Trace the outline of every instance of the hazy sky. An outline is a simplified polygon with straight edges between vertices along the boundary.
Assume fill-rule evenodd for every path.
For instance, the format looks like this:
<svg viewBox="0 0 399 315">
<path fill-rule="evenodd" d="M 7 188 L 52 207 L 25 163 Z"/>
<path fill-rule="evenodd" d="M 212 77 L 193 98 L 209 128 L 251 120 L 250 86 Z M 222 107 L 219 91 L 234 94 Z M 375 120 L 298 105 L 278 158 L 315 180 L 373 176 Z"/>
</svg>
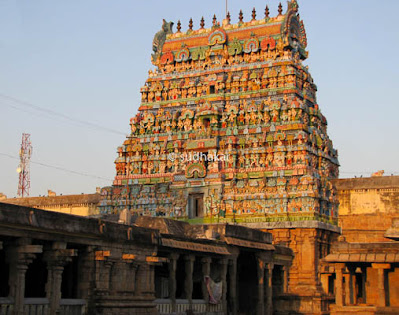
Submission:
<svg viewBox="0 0 399 315">
<path fill-rule="evenodd" d="M 112 183 L 117 146 L 122 144 L 129 129 L 129 120 L 137 111 L 140 100 L 139 89 L 144 83 L 151 68 L 150 58 L 153 36 L 161 27 L 163 17 L 176 23 L 179 18 L 185 31 L 191 16 L 197 29 L 202 15 L 209 27 L 214 12 L 221 19 L 225 13 L 225 0 L 182 1 L 86 0 L 32 0 L 18 1 L 0 0 L 0 191 L 11 197 L 16 195 L 18 183 L 17 160 L 4 155 L 18 156 L 22 132 L 30 133 L 33 146 L 32 161 L 96 176 L 91 178 L 31 163 L 31 196 L 46 194 L 48 189 L 65 194 L 94 192 L 96 186 L 106 186 Z M 399 108 L 397 97 L 399 91 L 398 74 L 399 29 L 398 24 L 399 1 L 335 0 L 301 0 L 299 10 L 307 32 L 309 57 L 306 61 L 318 87 L 318 103 L 329 124 L 329 135 L 339 152 L 341 177 L 368 176 L 374 171 L 383 169 L 389 174 L 399 174 L 398 122 Z M 239 10 L 243 9 L 245 22 L 249 20 L 252 8 L 256 6 L 258 17 L 262 19 L 265 5 L 269 5 L 272 17 L 277 14 L 278 1 L 248 1 L 229 0 L 232 22 L 236 23 Z M 80 120 L 121 132 L 120 134 L 65 119 L 8 99 L 4 95 Z"/>
</svg>

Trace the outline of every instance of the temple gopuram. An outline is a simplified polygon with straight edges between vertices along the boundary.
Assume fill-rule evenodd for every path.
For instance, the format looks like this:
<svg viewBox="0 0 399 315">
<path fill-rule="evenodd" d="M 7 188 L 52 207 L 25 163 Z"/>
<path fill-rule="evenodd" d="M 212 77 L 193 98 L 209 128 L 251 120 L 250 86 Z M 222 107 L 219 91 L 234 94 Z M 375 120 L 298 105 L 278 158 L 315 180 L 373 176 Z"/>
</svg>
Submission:
<svg viewBox="0 0 399 315">
<path fill-rule="evenodd" d="M 231 24 L 229 15 L 221 24 L 214 16 L 211 28 L 206 28 L 202 19 L 199 30 L 194 30 L 191 20 L 187 32 L 182 32 L 180 21 L 177 25 L 177 32 L 172 31 L 173 23 L 164 21 L 162 29 L 154 37 L 152 61 L 156 68 L 149 76 L 141 90 L 142 97 L 139 112 L 131 120 L 131 133 L 118 151 L 119 156 L 116 160 L 116 176 L 112 187 L 103 188 L 102 213 L 118 212 L 127 207 L 137 215 L 159 216 L 185 219 L 200 218 L 202 222 L 254 222 L 268 220 L 319 220 L 333 223 L 337 216 L 337 201 L 330 180 L 338 176 L 337 152 L 327 134 L 327 122 L 316 101 L 316 86 L 307 68 L 301 62 L 307 58 L 307 40 L 303 23 L 299 18 L 297 1 L 290 1 L 285 15 L 280 7 L 277 17 L 270 17 L 267 9 L 264 18 L 258 19 L 254 10 L 250 22 L 244 22 L 241 11 L 238 24 Z"/>
<path fill-rule="evenodd" d="M 172 30 L 173 22 L 163 21 L 162 30 L 155 34 L 151 59 L 156 69 L 149 71 L 149 76 L 141 90 L 141 102 L 138 113 L 130 120 L 131 133 L 119 148 L 116 163 L 116 175 L 112 187 L 104 187 L 101 192 L 100 212 L 105 215 L 128 209 L 133 215 L 171 218 L 201 224 L 220 223 L 240 224 L 272 233 L 274 243 L 290 247 L 295 255 L 288 281 L 289 292 L 297 295 L 301 312 L 321 313 L 328 305 L 322 298 L 322 289 L 318 274 L 319 260 L 329 254 L 331 243 L 341 230 L 337 227 L 338 201 L 332 182 L 339 174 L 337 152 L 327 134 L 327 120 L 321 113 L 316 97 L 317 88 L 307 66 L 302 63 L 308 57 L 306 33 L 303 22 L 299 17 L 297 0 L 290 0 L 284 13 L 280 3 L 277 16 L 271 17 L 267 5 L 264 15 L 258 19 L 255 9 L 247 22 L 240 10 L 238 23 L 232 24 L 229 13 L 221 23 L 214 15 L 211 26 L 205 28 L 205 20 L 201 19 L 199 29 L 194 29 L 191 18 L 187 31 L 183 31 L 179 20 L 176 33 Z M 279 309 L 288 308 L 280 304 Z"/>
</svg>

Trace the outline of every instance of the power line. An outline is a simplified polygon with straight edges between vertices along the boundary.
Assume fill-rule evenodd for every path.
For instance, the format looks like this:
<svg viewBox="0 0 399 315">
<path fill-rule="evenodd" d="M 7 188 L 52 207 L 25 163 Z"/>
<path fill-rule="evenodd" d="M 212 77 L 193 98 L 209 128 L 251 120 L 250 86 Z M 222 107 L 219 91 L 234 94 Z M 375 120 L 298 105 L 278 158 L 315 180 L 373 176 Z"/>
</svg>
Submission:
<svg viewBox="0 0 399 315">
<path fill-rule="evenodd" d="M 0 98 L 10 101 L 25 107 L 28 107 L 37 111 L 63 119 L 76 124 L 77 123 L 84 126 L 99 130 L 105 131 L 116 134 L 121 135 L 126 135 L 125 133 L 109 128 L 93 123 L 89 122 L 69 116 L 55 111 L 26 102 L 4 94 L 0 94 Z M 23 109 L 17 106 L 6 103 L 10 107 L 24 111 Z"/>
<path fill-rule="evenodd" d="M 35 112 L 34 110 L 28 109 L 21 107 L 16 106 L 16 105 L 6 103 L 5 105 L 10 107 L 14 109 L 22 112 L 27 113 L 30 115 L 33 115 L 39 117 L 44 117 L 50 119 L 51 119 L 51 115 L 40 112 Z M 59 119 L 59 121 L 61 121 L 68 124 L 79 127 L 88 127 L 79 123 L 76 123 L 72 121 L 67 121 Z M 89 128 L 92 130 L 93 130 L 93 128 Z M 0 101 L 1 103 L 1 99 Z"/>
<path fill-rule="evenodd" d="M 72 174 L 84 176 L 108 181 L 112 181 L 111 179 L 102 177 L 100 176 L 89 174 L 71 170 L 61 167 L 47 164 L 39 162 L 33 161 L 29 161 L 33 164 L 55 169 L 70 173 Z M 2 155 L 10 158 L 19 160 L 19 157 L 13 156 L 9 154 L 0 152 L 0 155 Z"/>
</svg>

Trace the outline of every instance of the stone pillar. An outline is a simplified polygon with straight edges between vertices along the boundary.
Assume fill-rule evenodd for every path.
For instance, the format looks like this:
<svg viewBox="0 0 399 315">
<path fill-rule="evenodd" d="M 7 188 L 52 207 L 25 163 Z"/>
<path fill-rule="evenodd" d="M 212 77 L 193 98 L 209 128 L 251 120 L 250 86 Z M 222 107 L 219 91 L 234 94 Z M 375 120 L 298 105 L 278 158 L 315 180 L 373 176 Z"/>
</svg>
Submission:
<svg viewBox="0 0 399 315">
<path fill-rule="evenodd" d="M 64 265 L 55 263 L 49 263 L 47 268 L 48 272 L 48 277 L 46 287 L 46 296 L 49 301 L 49 312 L 52 314 L 57 314 L 59 310 L 61 297 L 61 290 L 62 274 L 64 269 Z"/>
<path fill-rule="evenodd" d="M 345 280 L 345 305 L 350 305 L 350 274 L 346 273 L 348 274 L 344 274 L 343 276 Z"/>
<path fill-rule="evenodd" d="M 122 278 L 123 286 L 122 285 L 124 294 L 134 295 L 136 291 L 136 286 L 135 288 L 136 283 L 137 263 L 132 261 L 133 262 L 125 262 L 126 273 L 124 274 L 124 278 Z M 126 279 L 130 279 L 127 282 Z"/>
<path fill-rule="evenodd" d="M 136 257 L 132 254 L 125 254 L 127 255 L 122 255 L 123 264 L 122 265 L 123 272 L 116 281 L 120 281 L 119 286 L 124 293 L 127 294 L 134 294 L 136 290 L 136 283 L 137 263 L 134 258 Z M 118 274 L 118 271 L 114 269 L 114 273 L 116 271 Z M 126 279 L 130 279 L 127 282 Z"/>
<path fill-rule="evenodd" d="M 352 266 L 348 266 L 349 276 L 349 304 L 351 305 L 355 305 L 356 303 L 356 277 L 355 272 L 356 268 Z"/>
<path fill-rule="evenodd" d="M 147 262 L 143 261 L 144 262 L 139 262 L 138 269 L 136 276 L 136 295 L 144 295 L 148 294 L 151 290 L 150 291 L 151 286 L 148 280 L 149 280 L 148 275 L 149 277 L 150 270 L 149 266 Z"/>
<path fill-rule="evenodd" d="M 263 260 L 259 258 L 257 258 L 257 268 L 258 292 L 257 313 L 258 315 L 262 315 L 265 313 L 264 304 L 264 290 L 265 282 L 264 284 L 265 272 L 265 264 Z"/>
<path fill-rule="evenodd" d="M 78 261 L 79 265 L 78 272 L 78 291 L 77 293 L 80 298 L 84 299 L 88 299 L 88 297 L 91 293 L 91 288 L 94 281 L 95 277 L 93 272 L 87 272 L 87 270 L 95 270 L 96 266 L 95 253 L 95 246 L 87 246 L 85 250 L 79 252 Z"/>
<path fill-rule="evenodd" d="M 10 278 L 9 276 L 10 284 L 10 296 L 14 297 L 14 315 L 21 315 L 25 314 L 23 309 L 24 307 L 25 281 L 25 277 L 28 266 L 32 261 L 33 259 L 29 261 L 25 260 L 26 261 L 19 261 L 14 264 L 16 265 L 11 265 L 10 261 Z"/>
<path fill-rule="evenodd" d="M 193 269 L 194 265 L 195 257 L 194 255 L 188 255 L 184 257 L 185 261 L 185 288 L 184 286 L 185 292 L 185 297 L 188 301 L 190 306 L 190 309 L 192 309 L 192 303 L 193 283 Z"/>
<path fill-rule="evenodd" d="M 96 250 L 94 254 L 95 256 L 95 291 L 96 295 L 102 295 L 109 294 L 111 278 L 111 274 L 112 266 L 114 262 L 111 256 L 111 250 Z"/>
<path fill-rule="evenodd" d="M 209 278 L 211 270 L 211 265 L 212 259 L 209 257 L 205 257 L 201 259 L 202 267 L 202 277 L 203 275 L 202 283 L 202 293 L 203 299 L 204 299 L 207 306 L 207 311 L 209 311 L 209 294 L 205 281 L 205 277 L 208 276 Z"/>
<path fill-rule="evenodd" d="M 177 264 L 177 260 L 179 256 L 178 254 L 173 253 L 169 255 L 169 297 L 171 301 L 172 307 L 172 311 L 176 313 L 176 276 Z"/>
<path fill-rule="evenodd" d="M 386 306 L 386 302 L 385 295 L 386 297 L 385 286 L 385 272 L 383 268 L 378 268 L 378 300 L 377 305 L 379 306 L 384 307 Z"/>
<path fill-rule="evenodd" d="M 115 259 L 111 260 L 107 260 L 106 265 L 108 262 L 110 266 L 109 275 L 109 294 L 112 295 L 116 295 L 118 290 L 120 286 L 121 271 L 121 267 L 122 263 L 119 261 Z"/>
<path fill-rule="evenodd" d="M 274 264 L 272 263 L 268 263 L 266 269 L 266 278 L 265 276 L 266 282 L 266 299 L 265 314 L 270 315 L 273 313 L 273 304 L 272 300 L 273 296 L 272 283 L 272 274 L 274 266 Z"/>
<path fill-rule="evenodd" d="M 54 242 L 52 245 L 51 249 L 44 251 L 44 260 L 47 264 L 48 275 L 47 279 L 46 288 L 46 296 L 49 301 L 49 314 L 55 314 L 59 313 L 60 302 L 61 298 L 61 291 L 62 275 L 64 267 L 67 263 L 71 261 L 71 257 L 77 255 L 75 250 L 71 249 L 66 249 L 66 243 Z"/>
<path fill-rule="evenodd" d="M 96 291 L 101 294 L 104 294 L 110 290 L 111 271 L 113 263 L 113 261 L 106 259 L 108 260 L 100 261 L 96 261 Z"/>
<path fill-rule="evenodd" d="M 330 274 L 321 274 L 320 276 L 321 280 L 321 284 L 324 292 L 327 294 L 329 293 L 329 278 Z"/>
<path fill-rule="evenodd" d="M 343 306 L 343 288 L 342 286 L 343 282 L 343 278 L 342 269 L 344 268 L 344 264 L 339 263 L 341 264 L 335 264 L 336 283 L 335 287 L 335 304 L 338 306 Z"/>
<path fill-rule="evenodd" d="M 230 311 L 232 315 L 236 315 L 237 313 L 237 306 L 238 308 L 237 301 L 237 257 L 235 257 L 229 260 L 229 277 L 230 281 L 229 286 L 229 295 L 230 299 L 229 303 L 231 308 Z"/>
<path fill-rule="evenodd" d="M 147 298 L 154 298 L 155 294 L 154 277 L 153 279 L 154 271 L 154 267 L 150 262 L 146 261 L 139 261 L 138 263 L 139 265 L 138 270 L 136 273 L 136 284 L 137 282 L 136 291 L 136 295 L 143 295 Z"/>
<path fill-rule="evenodd" d="M 17 242 L 6 250 L 6 258 L 9 265 L 9 285 L 10 289 L 9 296 L 14 298 L 14 315 L 24 315 L 25 279 L 26 272 L 30 263 L 32 262 L 35 257 L 35 254 L 42 253 L 42 246 L 38 245 L 30 245 L 31 240 L 27 239 L 18 239 Z"/>
<path fill-rule="evenodd" d="M 146 276 L 147 282 L 147 289 L 146 291 L 147 293 L 155 298 L 155 276 L 154 278 L 155 272 L 155 268 L 153 264 L 147 262 L 147 278 Z"/>
<path fill-rule="evenodd" d="M 288 293 L 288 289 L 289 275 L 289 267 L 288 265 L 284 265 L 283 268 L 283 293 Z"/>
<path fill-rule="evenodd" d="M 221 267 L 220 266 L 221 270 L 222 288 L 222 301 L 223 311 L 226 315 L 227 313 L 227 270 L 228 262 L 227 258 L 222 258 L 224 259 L 220 259 L 219 263 Z"/>
<path fill-rule="evenodd" d="M 362 292 L 363 304 L 366 304 L 367 300 L 366 288 L 367 274 L 367 267 L 363 267 L 361 268 L 362 274 Z"/>
<path fill-rule="evenodd" d="M 385 307 L 386 305 L 386 301 L 385 280 L 385 269 L 390 269 L 390 264 L 384 263 L 372 263 L 372 268 L 377 269 L 378 273 L 377 285 L 378 295 L 377 306 L 381 307 Z"/>
</svg>

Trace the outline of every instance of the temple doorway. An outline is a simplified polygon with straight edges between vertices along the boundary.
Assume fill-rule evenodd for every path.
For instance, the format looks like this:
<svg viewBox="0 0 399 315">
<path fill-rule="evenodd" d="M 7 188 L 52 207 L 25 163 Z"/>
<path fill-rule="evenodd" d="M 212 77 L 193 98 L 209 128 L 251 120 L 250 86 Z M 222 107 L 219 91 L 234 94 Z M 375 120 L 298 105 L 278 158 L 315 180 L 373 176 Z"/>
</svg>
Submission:
<svg viewBox="0 0 399 315">
<path fill-rule="evenodd" d="M 254 253 L 250 252 L 242 251 L 238 257 L 237 264 L 238 300 L 238 304 L 239 314 L 255 314 L 256 312 L 257 299 L 258 295 L 257 278 L 257 264 L 256 259 Z"/>
<path fill-rule="evenodd" d="M 192 193 L 194 194 L 189 194 L 189 218 L 196 218 L 203 217 L 204 213 L 204 200 L 203 202 L 204 194 L 202 193 Z"/>
</svg>

